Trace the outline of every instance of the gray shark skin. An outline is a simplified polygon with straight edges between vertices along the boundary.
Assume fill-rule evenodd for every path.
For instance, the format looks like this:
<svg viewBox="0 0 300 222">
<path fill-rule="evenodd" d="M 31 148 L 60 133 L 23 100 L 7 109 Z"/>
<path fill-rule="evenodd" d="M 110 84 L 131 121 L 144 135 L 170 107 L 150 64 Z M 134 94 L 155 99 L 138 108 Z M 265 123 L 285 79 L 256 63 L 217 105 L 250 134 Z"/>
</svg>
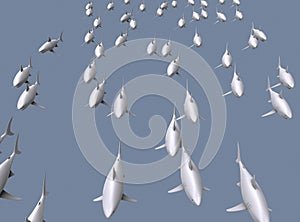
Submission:
<svg viewBox="0 0 300 222">
<path fill-rule="evenodd" d="M 254 23 L 252 23 L 252 32 L 255 37 L 259 40 L 263 42 L 267 40 L 267 36 L 266 35 L 262 30 L 258 29 L 257 30 L 254 26 Z"/>
<path fill-rule="evenodd" d="M 222 63 L 214 68 L 216 69 L 223 66 L 224 68 L 228 68 L 231 67 L 232 63 L 232 56 L 228 48 L 228 44 L 227 42 L 226 47 L 224 54 L 222 56 Z"/>
<path fill-rule="evenodd" d="M 170 62 L 167 68 L 167 75 L 170 77 L 174 75 L 175 74 L 179 74 L 178 71 L 180 67 L 179 64 L 179 56 L 176 57 L 178 58 L 176 58 Z"/>
<path fill-rule="evenodd" d="M 24 84 L 24 83 L 28 83 L 28 79 L 30 75 L 30 71 L 32 67 L 32 66 L 31 57 L 28 65 L 29 66 L 23 67 L 22 64 L 19 70 L 16 74 L 13 80 L 13 86 L 17 88 L 18 88 Z"/>
<path fill-rule="evenodd" d="M 276 86 L 282 85 L 289 89 L 290 89 L 294 88 L 295 84 L 294 78 L 293 77 L 291 73 L 289 73 L 288 68 L 289 67 L 283 68 L 281 65 L 281 60 L 279 56 L 278 67 L 277 66 L 278 71 L 278 77 L 280 81 L 280 83 L 273 86 L 270 88 L 278 87 Z"/>
<path fill-rule="evenodd" d="M 234 66 L 234 71 L 232 80 L 231 85 L 231 91 L 228 92 L 222 95 L 224 96 L 228 95 L 232 93 L 237 97 L 239 98 L 244 95 L 244 85 L 242 80 L 239 75 L 236 71 L 236 66 Z"/>
<path fill-rule="evenodd" d="M 105 78 L 101 83 L 97 83 L 97 85 L 94 89 L 90 95 L 89 100 L 89 104 L 88 104 L 90 108 L 95 108 L 101 103 L 102 103 L 109 106 L 103 99 L 105 94 L 106 94 L 105 89 Z"/>
<path fill-rule="evenodd" d="M 51 39 L 49 36 L 48 41 L 47 41 L 40 47 L 38 51 L 43 54 L 44 53 L 49 51 L 54 53 L 55 52 L 54 49 L 56 47 L 58 47 L 58 42 L 63 42 L 62 36 L 63 34 L 63 32 L 61 32 L 59 37 L 56 39 Z"/>
<path fill-rule="evenodd" d="M 128 37 L 128 33 L 126 32 L 127 33 L 122 33 L 116 38 L 115 43 L 115 47 L 119 47 L 123 45 L 124 46 L 126 45 L 127 37 Z"/>
<path fill-rule="evenodd" d="M 98 57 L 98 59 L 101 58 L 103 56 L 105 56 L 105 50 L 102 42 L 99 42 L 94 51 L 94 53 L 97 59 Z"/>
<path fill-rule="evenodd" d="M 255 222 L 270 222 L 270 218 L 269 213 L 271 211 L 268 207 L 266 200 L 262 191 L 255 179 L 255 176 L 253 176 L 249 173 L 244 165 L 241 161 L 239 143 L 238 145 L 238 156 L 236 162 L 238 163 L 240 172 L 240 181 L 237 185 L 240 187 L 243 201 L 242 203 L 235 206 L 226 210 L 228 212 L 236 212 L 244 210 L 248 210 L 248 211 Z"/>
<path fill-rule="evenodd" d="M 45 175 L 43 182 L 43 187 L 41 196 L 38 202 L 35 207 L 31 213 L 25 220 L 27 222 L 45 222 L 44 217 L 44 208 L 46 196 L 48 195 L 48 192 L 46 190 L 46 177 Z"/>
<path fill-rule="evenodd" d="M 163 57 L 167 57 L 167 56 L 171 55 L 171 51 L 172 49 L 171 44 L 171 40 L 168 40 L 163 46 L 161 50 L 161 54 Z"/>
<path fill-rule="evenodd" d="M 115 99 L 113 106 L 113 111 L 109 114 L 106 116 L 108 117 L 112 115 L 112 114 L 116 115 L 114 116 L 119 119 L 127 113 L 132 116 L 136 116 L 132 112 L 128 110 L 128 106 L 127 97 L 125 92 L 125 88 L 123 84 L 122 87 L 119 93 Z"/>
<path fill-rule="evenodd" d="M 103 189 L 102 196 L 98 197 L 93 200 L 95 202 L 102 201 L 103 211 L 106 217 L 107 218 L 109 218 L 113 215 L 117 208 L 121 200 L 124 200 L 130 202 L 137 202 L 136 200 L 131 198 L 124 194 L 124 186 L 123 182 L 124 178 L 121 162 L 121 146 L 119 142 L 119 148 L 118 155 L 111 169 L 108 174 L 104 184 Z"/>
<path fill-rule="evenodd" d="M 179 149 L 180 148 L 182 147 L 182 143 L 181 132 L 178 124 L 176 118 L 175 108 L 174 106 L 173 116 L 171 121 L 168 127 L 165 137 L 165 144 L 162 145 L 154 149 L 156 149 L 157 150 L 162 148 L 166 148 L 167 151 L 170 156 L 174 157 L 177 153 Z"/>
<path fill-rule="evenodd" d="M 202 198 L 202 191 L 205 190 L 210 190 L 207 188 L 202 186 L 202 182 L 199 171 L 198 170 L 196 166 L 187 152 L 183 146 L 182 148 L 182 154 L 180 172 L 181 180 L 181 184 L 178 186 L 168 191 L 168 193 L 173 193 L 178 192 L 182 190 L 184 190 L 187 196 L 192 203 L 197 206 L 200 206 Z"/>
<path fill-rule="evenodd" d="M 34 105 L 40 108 L 44 109 L 46 108 L 42 106 L 35 101 L 35 97 L 38 95 L 37 90 L 39 84 L 39 74 L 37 74 L 36 81 L 35 83 L 31 85 L 27 85 L 26 89 L 23 92 L 20 96 L 17 103 L 17 109 L 20 110 L 24 110 L 30 105 Z"/>
<path fill-rule="evenodd" d="M 15 157 L 16 155 L 21 153 L 18 149 L 18 145 L 19 135 L 18 135 L 16 140 L 14 149 L 11 155 L 4 161 L 0 164 L 0 198 L 2 198 L 12 200 L 21 200 L 21 198 L 17 197 L 14 196 L 5 191 L 4 189 L 9 178 L 13 176 L 14 174 L 11 170 L 12 165 Z"/>
<path fill-rule="evenodd" d="M 285 99 L 282 94 L 282 91 L 279 93 L 276 92 L 272 90 L 272 89 L 270 86 L 270 81 L 268 77 L 268 83 L 267 92 L 268 90 L 270 94 L 270 98 L 269 103 L 271 103 L 273 107 L 273 109 L 267 113 L 262 115 L 262 117 L 264 117 L 272 115 L 276 113 L 277 113 L 285 119 L 291 119 L 292 117 L 292 111 L 289 105 Z"/>
<path fill-rule="evenodd" d="M 88 83 L 87 84 L 91 82 L 92 80 L 96 80 L 97 82 L 96 75 L 96 64 L 94 59 L 86 68 L 83 74 L 83 79 L 84 83 Z"/>
</svg>

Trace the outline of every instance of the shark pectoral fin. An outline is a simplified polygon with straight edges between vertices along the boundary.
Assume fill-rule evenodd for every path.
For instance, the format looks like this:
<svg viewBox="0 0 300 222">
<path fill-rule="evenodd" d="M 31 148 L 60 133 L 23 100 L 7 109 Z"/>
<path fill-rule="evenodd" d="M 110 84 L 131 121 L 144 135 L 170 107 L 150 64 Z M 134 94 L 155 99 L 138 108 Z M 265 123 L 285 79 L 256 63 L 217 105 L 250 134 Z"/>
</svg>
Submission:
<svg viewBox="0 0 300 222">
<path fill-rule="evenodd" d="M 219 65 L 214 68 L 217 69 L 223 66 L 222 62 L 220 65 L 219 63 Z"/>
<path fill-rule="evenodd" d="M 136 117 L 136 115 L 130 111 L 128 109 L 127 112 L 130 116 L 135 117 Z"/>
<path fill-rule="evenodd" d="M 272 110 L 267 113 L 262 115 L 261 117 L 266 117 L 274 114 L 277 112 L 274 110 Z"/>
<path fill-rule="evenodd" d="M 184 115 L 181 116 L 176 119 L 176 121 L 178 121 L 186 117 L 185 113 Z"/>
<path fill-rule="evenodd" d="M 115 113 L 113 112 L 109 113 L 106 117 L 109 117 L 113 114 Z"/>
<path fill-rule="evenodd" d="M 243 51 L 249 48 L 251 46 L 248 45 L 241 50 Z"/>
<path fill-rule="evenodd" d="M 47 109 L 45 107 L 41 105 L 34 101 L 31 103 L 31 104 L 38 107 L 42 109 Z"/>
<path fill-rule="evenodd" d="M 103 200 L 103 196 L 100 196 L 94 199 L 93 198 L 93 202 L 99 202 Z"/>
<path fill-rule="evenodd" d="M 282 100 L 283 98 L 283 91 L 281 90 L 279 94 L 279 96 Z"/>
<path fill-rule="evenodd" d="M 10 171 L 9 178 L 15 175 L 12 171 Z"/>
<path fill-rule="evenodd" d="M 240 186 L 240 182 L 237 182 L 236 186 L 237 185 L 239 188 Z"/>
<path fill-rule="evenodd" d="M 229 91 L 223 94 L 223 98 L 224 97 L 232 93 L 232 90 Z"/>
<path fill-rule="evenodd" d="M 242 211 L 247 209 L 244 203 L 241 203 L 231 208 L 225 210 L 228 212 L 235 212 Z"/>
<path fill-rule="evenodd" d="M 281 85 L 281 83 L 277 83 L 279 84 L 276 84 L 270 87 L 273 88 L 277 87 Z"/>
<path fill-rule="evenodd" d="M 0 197 L 5 199 L 12 200 L 21 200 L 21 198 L 17 197 L 14 196 L 3 190 L 0 195 Z"/>
<path fill-rule="evenodd" d="M 103 100 L 102 100 L 101 104 L 102 103 L 107 106 L 110 107 L 110 104 Z"/>
<path fill-rule="evenodd" d="M 183 190 L 184 188 L 182 184 L 181 184 L 176 187 L 168 191 L 168 193 L 175 193 Z"/>
<path fill-rule="evenodd" d="M 210 188 L 205 187 L 201 188 L 205 191 L 210 191 Z"/>
<path fill-rule="evenodd" d="M 201 120 L 205 120 L 205 118 L 203 116 L 199 115 L 199 119 Z"/>
<path fill-rule="evenodd" d="M 138 201 L 137 200 L 128 196 L 125 194 L 122 195 L 122 200 L 134 203 Z"/>
<path fill-rule="evenodd" d="M 155 148 L 155 150 L 158 150 L 166 147 L 166 145 L 164 144 L 160 146 Z"/>
</svg>

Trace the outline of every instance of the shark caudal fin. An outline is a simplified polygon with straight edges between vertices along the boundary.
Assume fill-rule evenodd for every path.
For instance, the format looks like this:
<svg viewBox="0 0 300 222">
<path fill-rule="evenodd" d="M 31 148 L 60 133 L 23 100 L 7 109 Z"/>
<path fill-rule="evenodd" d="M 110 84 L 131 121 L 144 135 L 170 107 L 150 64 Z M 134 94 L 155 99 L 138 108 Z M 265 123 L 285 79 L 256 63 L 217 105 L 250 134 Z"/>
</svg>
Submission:
<svg viewBox="0 0 300 222">
<path fill-rule="evenodd" d="M 32 68 L 32 60 L 30 56 L 29 63 L 29 67 Z"/>
<path fill-rule="evenodd" d="M 240 149 L 239 142 L 237 142 L 237 156 L 236 163 L 239 163 L 241 160 Z"/>
<path fill-rule="evenodd" d="M 267 83 L 267 87 L 266 91 L 270 91 L 271 89 L 269 76 L 268 75 Z"/>
<path fill-rule="evenodd" d="M 39 75 L 39 71 L 36 76 L 36 79 L 35 84 L 40 85 Z"/>
<path fill-rule="evenodd" d="M 11 131 L 11 125 L 13 118 L 14 117 L 11 117 L 8 123 L 7 128 L 5 134 L 11 136 L 15 134 Z"/>
<path fill-rule="evenodd" d="M 21 152 L 18 148 L 19 135 L 18 133 L 16 140 L 14 149 L 14 153 L 17 154 L 21 154 Z"/>
<path fill-rule="evenodd" d="M 119 141 L 118 150 L 117 158 L 120 159 L 121 157 L 121 141 Z"/>
<path fill-rule="evenodd" d="M 46 173 L 44 176 L 43 185 L 42 193 L 45 197 L 46 196 L 50 193 L 48 191 L 47 193 L 46 186 Z"/>
<path fill-rule="evenodd" d="M 64 32 L 61 32 L 59 37 L 59 41 L 63 42 L 63 37 L 62 39 L 63 33 Z"/>
</svg>

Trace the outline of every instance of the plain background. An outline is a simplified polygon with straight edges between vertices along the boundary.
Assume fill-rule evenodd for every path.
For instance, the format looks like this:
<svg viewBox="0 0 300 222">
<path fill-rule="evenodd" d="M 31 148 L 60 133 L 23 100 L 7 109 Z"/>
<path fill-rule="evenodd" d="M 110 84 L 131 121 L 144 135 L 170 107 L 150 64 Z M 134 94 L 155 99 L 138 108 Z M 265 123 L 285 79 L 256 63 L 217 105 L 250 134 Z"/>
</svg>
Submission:
<svg viewBox="0 0 300 222">
<path fill-rule="evenodd" d="M 121 221 L 185 220 L 228 221 L 251 221 L 250 215 L 246 212 L 228 214 L 225 209 L 241 202 L 240 190 L 235 184 L 239 181 L 238 168 L 236 162 L 236 142 L 240 141 L 243 162 L 261 185 L 271 209 L 271 220 L 275 222 L 299 219 L 299 189 L 300 183 L 298 177 L 299 159 L 299 80 L 299 34 L 297 16 L 300 4 L 296 1 L 241 1 L 241 8 L 245 17 L 243 21 L 230 22 L 233 18 L 235 9 L 230 7 L 231 1 L 217 7 L 228 15 L 228 23 L 214 25 L 216 0 L 210 0 L 208 9 L 209 19 L 198 22 L 200 33 L 203 39 L 203 47 L 194 49 L 213 67 L 219 64 L 227 41 L 246 88 L 246 95 L 239 99 L 231 95 L 226 97 L 228 117 L 227 128 L 221 149 L 211 165 L 200 172 L 205 186 L 212 190 L 204 193 L 203 201 L 200 207 L 193 206 L 183 192 L 171 195 L 166 191 L 180 183 L 179 172 L 162 181 L 144 185 L 125 185 L 125 192 L 140 201 L 136 204 L 122 202 L 110 221 Z M 1 53 L 0 97 L 1 101 L 0 125 L 3 132 L 10 117 L 14 117 L 12 128 L 15 133 L 20 133 L 19 147 L 23 154 L 16 156 L 12 169 L 16 175 L 7 182 L 6 191 L 23 198 L 20 202 L 0 199 L 1 221 L 24 221 L 40 197 L 44 173 L 47 173 L 47 188 L 50 193 L 46 200 L 45 221 L 105 221 L 101 203 L 93 203 L 92 199 L 101 193 L 105 177 L 94 170 L 82 156 L 74 137 L 72 125 L 72 101 L 74 91 L 83 71 L 93 56 L 94 45 L 81 46 L 86 32 L 92 25 L 93 19 L 85 16 L 84 8 L 87 1 L 68 1 L 64 0 L 40 1 L 36 0 L 20 1 L 1 1 L 0 14 L 0 21 L 2 29 L 0 45 Z M 96 31 L 96 42 L 102 40 L 106 49 L 112 47 L 115 39 L 121 32 L 126 30 L 126 25 L 119 22 L 120 16 L 127 10 L 133 10 L 138 23 L 138 29 L 130 32 L 128 40 L 146 37 L 170 38 L 188 46 L 192 43 L 196 22 L 188 23 L 184 30 L 176 30 L 177 22 L 184 12 L 186 20 L 190 20 L 192 7 L 185 8 L 187 1 L 179 1 L 177 10 L 170 7 L 162 18 L 155 18 L 155 11 L 161 1 L 145 1 L 148 10 L 144 13 L 136 12 L 141 0 L 132 0 L 130 5 L 125 6 L 123 1 L 117 1 L 114 12 L 106 12 L 107 1 L 94 1 L 94 16 L 100 15 L 103 21 L 103 27 Z M 280 86 L 276 91 L 283 89 L 283 94 L 290 104 L 294 115 L 292 120 L 285 120 L 277 115 L 262 119 L 260 115 L 270 110 L 272 106 L 266 102 L 270 96 L 265 92 L 267 76 L 270 76 L 271 82 L 276 83 L 278 55 L 282 58 L 282 65 L 288 66 L 296 81 L 296 89 L 289 90 Z M 37 101 L 47 107 L 44 111 L 33 106 L 24 111 L 16 111 L 16 102 L 24 87 L 18 89 L 12 88 L 12 80 L 20 65 L 27 65 L 31 55 L 33 65 L 31 81 L 34 81 L 36 73 L 40 71 L 40 86 Z M 168 119 L 173 106 L 165 100 L 157 97 L 149 97 L 138 102 L 133 108 L 135 113 L 143 113 L 132 121 L 132 128 L 140 135 L 148 135 L 147 124 L 149 117 L 155 114 L 163 115 Z M 201 138 L 193 155 L 193 160 L 198 163 L 208 136 L 210 127 L 210 112 L 205 96 L 197 84 L 190 82 L 190 88 L 207 121 L 203 121 L 201 128 Z M 111 153 L 116 153 L 118 140 L 113 133 L 109 119 L 104 118 L 111 110 L 101 105 L 96 110 L 97 119 L 106 125 L 98 129 L 107 139 L 106 144 L 111 148 Z M 260 44 L 257 50 L 240 51 L 247 44 L 252 21 L 266 32 L 269 40 Z M 152 73 L 163 74 L 166 64 L 141 63 L 130 64 L 115 73 Z M 161 158 L 167 152 L 137 151 L 126 147 L 123 156 L 125 160 L 135 162 L 145 162 Z M 62 30 L 64 42 L 59 44 L 56 54 L 48 53 L 41 55 L 37 52 L 39 46 L 50 36 L 56 39 Z M 225 92 L 229 90 L 233 70 L 221 68 L 215 71 Z M 108 94 L 106 99 L 111 103 L 122 82 L 121 77 L 112 77 L 107 87 Z M 2 153 L 0 157 L 2 161 L 10 155 L 16 138 L 8 137 L 0 146 Z M 185 84 L 185 79 L 175 77 L 180 83 Z M 182 71 L 182 75 L 187 78 L 188 74 Z M 135 77 L 128 75 L 125 80 Z"/>
</svg>

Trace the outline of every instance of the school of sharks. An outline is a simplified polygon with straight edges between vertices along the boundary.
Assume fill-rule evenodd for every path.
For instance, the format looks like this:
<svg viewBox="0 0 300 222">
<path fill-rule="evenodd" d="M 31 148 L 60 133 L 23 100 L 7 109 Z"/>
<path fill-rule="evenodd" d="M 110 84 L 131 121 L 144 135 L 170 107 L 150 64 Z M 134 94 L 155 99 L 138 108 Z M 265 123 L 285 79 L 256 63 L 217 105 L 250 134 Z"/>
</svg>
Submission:
<svg viewBox="0 0 300 222">
<path fill-rule="evenodd" d="M 147 16 L 151 19 L 162 19 L 172 10 L 177 10 L 178 20 L 168 27 L 172 31 L 183 31 L 188 26 L 194 26 L 194 36 L 188 36 L 191 44 L 186 47 L 192 50 L 199 50 L 210 39 L 205 39 L 201 34 L 200 23 L 214 17 L 211 26 L 220 26 L 224 23 L 232 22 L 236 23 L 244 21 L 243 1 L 237 0 L 204 0 L 160 1 L 159 6 L 149 0 L 107 0 L 104 10 L 110 13 L 111 19 L 118 19 L 125 29 L 117 36 L 111 36 L 114 40 L 114 46 L 109 46 L 97 38 L 97 34 L 105 24 L 105 19 L 95 10 L 97 6 L 96 1 L 83 2 L 82 9 L 82 16 L 89 20 L 91 25 L 84 34 L 81 47 L 92 46 L 93 52 L 90 57 L 90 62 L 82 72 L 81 84 L 95 85 L 86 101 L 86 109 L 103 109 L 107 111 L 107 117 L 120 119 L 127 115 L 131 118 L 141 115 L 130 108 L 128 104 L 124 79 L 120 79 L 120 89 L 113 101 L 109 101 L 105 98 L 110 92 L 105 89 L 110 82 L 97 66 L 97 61 L 104 59 L 113 59 L 106 56 L 106 50 L 110 47 L 127 47 L 127 42 L 140 29 L 139 16 Z M 169 123 L 162 142 L 152 149 L 160 153 L 163 148 L 171 158 L 181 154 L 180 165 L 178 169 L 180 173 L 180 180 L 174 188 L 170 188 L 168 193 L 172 194 L 180 191 L 184 191 L 192 207 L 199 207 L 214 190 L 209 184 L 209 179 L 203 180 L 190 152 L 183 139 L 180 121 L 188 121 L 193 124 L 198 124 L 206 118 L 201 113 L 201 108 L 198 101 L 192 96 L 197 93 L 189 87 L 189 81 L 184 79 L 186 92 L 184 103 L 180 104 L 185 112 L 179 116 L 174 103 L 173 111 L 169 116 Z M 241 202 L 232 207 L 224 206 L 224 211 L 231 212 L 248 211 L 248 216 L 255 222 L 271 222 L 272 204 L 268 200 L 254 174 L 250 173 L 242 160 L 242 154 L 247 156 L 247 151 L 242 149 L 248 145 L 239 146 L 239 141 L 235 141 L 236 151 L 235 155 L 239 173 L 239 179 L 237 186 L 241 195 Z M 109 139 L 118 141 L 119 145 L 115 150 L 116 158 L 110 169 L 100 190 L 94 190 L 95 198 L 90 200 L 102 207 L 104 217 L 109 218 L 113 217 L 122 201 L 134 203 L 130 205 L 133 209 L 140 200 L 137 194 L 126 194 L 124 188 L 124 176 L 122 165 L 122 141 L 113 137 Z M 293 76 L 288 67 L 282 65 L 282 58 L 278 56 L 276 75 L 270 74 L 265 77 L 266 91 L 270 98 L 267 102 L 271 105 L 269 110 L 261 109 L 261 118 L 271 118 L 276 115 L 284 121 L 293 121 L 293 111 L 289 102 L 283 95 L 284 90 L 293 90 L 296 84 Z M 38 89 L 43 86 L 43 73 L 38 72 L 33 76 L 32 69 L 35 61 L 28 55 L 28 65 L 20 65 L 12 79 L 11 85 L 17 90 L 22 89 L 16 104 L 17 112 L 30 112 L 30 109 L 47 110 L 43 103 L 43 94 L 38 94 Z M 145 57 L 163 57 L 169 60 L 161 74 L 167 78 L 185 78 L 181 73 L 182 66 L 181 56 L 174 46 L 171 35 L 167 38 L 162 46 L 158 44 L 157 37 L 158 33 L 154 33 L 144 50 Z M 15 175 L 12 170 L 14 160 L 20 158 L 19 141 L 22 137 L 22 133 L 17 134 L 13 129 L 14 117 L 10 117 L 0 139 L 0 143 L 15 136 L 14 145 L 10 155 L 0 163 L 0 198 L 17 201 L 22 199 L 8 192 L 9 188 L 8 180 Z M 229 48 L 235 42 L 226 42 L 223 55 L 217 55 L 218 60 L 212 65 L 215 72 L 222 72 L 219 70 L 232 70 L 232 81 L 223 85 L 224 91 L 222 96 L 227 99 L 229 95 L 235 96 L 237 100 L 245 96 L 245 87 L 247 83 L 242 80 L 243 76 L 239 74 L 238 64 L 234 59 L 234 55 Z M 249 38 L 240 49 L 245 53 L 249 50 L 256 50 L 262 45 L 269 40 L 267 26 L 263 29 L 253 23 L 249 30 Z M 48 193 L 46 186 L 46 171 L 43 179 L 41 177 L 41 195 L 36 204 L 28 214 L 24 216 L 26 222 L 45 222 L 44 210 Z M 54 56 L 64 49 L 64 32 L 58 30 L 56 36 L 41 40 L 40 45 L 36 50 L 41 57 L 47 54 Z M 120 15 L 114 14 L 116 7 L 120 8 L 124 7 L 124 13 Z M 209 14 L 207 9 L 210 7 L 215 8 L 215 14 Z M 226 13 L 226 9 L 230 9 L 234 8 L 234 13 Z M 130 6 L 134 3 L 138 2 L 138 7 Z M 254 164 L 256 160 L 252 160 L 247 165 Z M 203 192 L 208 193 L 203 197 Z M 102 220 L 100 215 L 98 221 Z M 174 196 L 170 195 L 170 199 Z"/>
</svg>

